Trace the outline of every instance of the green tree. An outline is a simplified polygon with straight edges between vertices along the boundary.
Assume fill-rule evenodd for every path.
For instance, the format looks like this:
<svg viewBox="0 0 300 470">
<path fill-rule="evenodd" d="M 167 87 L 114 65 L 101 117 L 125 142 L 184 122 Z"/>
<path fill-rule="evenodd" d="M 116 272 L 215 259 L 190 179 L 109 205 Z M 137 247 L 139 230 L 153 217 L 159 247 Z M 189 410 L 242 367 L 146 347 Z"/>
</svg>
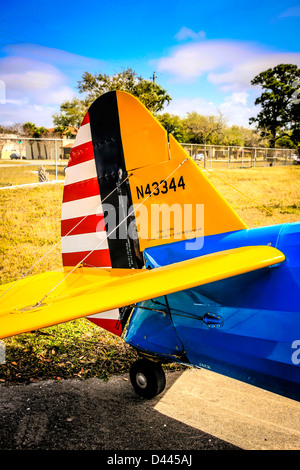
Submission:
<svg viewBox="0 0 300 470">
<path fill-rule="evenodd" d="M 63 102 L 60 106 L 60 112 L 53 115 L 53 122 L 56 128 L 60 129 L 61 133 L 69 127 L 73 127 L 77 130 L 79 128 L 88 108 L 89 104 L 88 100 L 81 100 L 77 98 L 73 98 L 72 100 Z"/>
<path fill-rule="evenodd" d="M 223 145 L 235 146 L 248 147 L 265 147 L 269 146 L 269 142 L 266 137 L 262 137 L 259 131 L 241 126 L 233 125 L 230 127 L 226 127 L 220 136 L 220 144 Z"/>
<path fill-rule="evenodd" d="M 88 72 L 83 72 L 82 79 L 78 83 L 78 90 L 84 97 L 83 99 L 75 98 L 71 100 L 63 102 L 60 107 L 60 111 L 53 115 L 53 121 L 55 126 L 72 127 L 78 128 L 81 123 L 88 108 L 98 97 L 107 92 L 116 90 L 128 92 L 139 99 L 151 112 L 155 114 L 163 109 L 165 105 L 169 103 L 172 99 L 162 87 L 156 83 L 150 80 L 146 80 L 139 76 L 131 69 L 130 68 L 111 76 L 104 74 L 92 74 Z"/>
<path fill-rule="evenodd" d="M 30 122 L 27 122 L 23 124 L 23 131 L 25 134 L 30 136 L 34 138 L 39 138 L 45 136 L 49 133 L 48 129 L 42 126 L 40 127 L 36 126 L 34 123 Z"/>
<path fill-rule="evenodd" d="M 192 143 L 205 144 L 211 144 L 215 143 L 214 138 L 224 131 L 226 121 L 224 117 L 220 112 L 218 116 L 210 115 L 212 116 L 203 116 L 194 111 L 187 113 L 187 116 L 184 120 L 184 125 L 186 132 L 188 141 Z"/>
<path fill-rule="evenodd" d="M 37 128 L 37 127 L 34 123 L 30 122 L 27 122 L 23 124 L 23 130 L 25 134 L 25 135 L 29 135 L 33 137 L 34 137 L 34 133 L 36 132 Z"/>
<path fill-rule="evenodd" d="M 27 135 L 34 138 L 35 139 L 39 139 L 48 135 L 49 132 L 48 129 L 42 126 L 41 127 L 37 127 L 34 123 L 30 122 L 27 122 L 23 124 L 23 132 Z M 31 148 L 31 158 L 34 159 L 34 155 L 33 148 L 35 141 L 37 147 L 38 153 L 38 157 L 39 159 L 42 154 L 41 143 L 41 141 L 37 140 L 36 141 L 32 140 L 33 141 L 29 140 L 29 144 Z M 47 159 L 47 149 L 46 142 L 43 143 L 43 144 L 45 156 Z"/>
<path fill-rule="evenodd" d="M 133 94 L 135 83 L 136 73 L 130 69 L 124 71 L 110 76 L 106 74 L 92 74 L 88 72 L 84 72 L 82 78 L 78 83 L 78 88 L 81 93 L 85 93 L 91 103 L 103 94 L 110 91 L 117 90 L 126 91 Z"/>
<path fill-rule="evenodd" d="M 87 101 L 91 103 L 99 96 L 107 92 L 115 90 L 124 91 L 130 93 L 141 101 L 152 113 L 156 113 L 162 110 L 167 103 L 168 105 L 172 98 L 160 85 L 150 80 L 146 80 L 140 76 L 137 76 L 136 72 L 129 68 L 111 76 L 104 74 L 93 74 L 86 72 L 83 74 L 82 79 L 78 83 L 78 88 L 81 93 L 85 93 Z"/>
<path fill-rule="evenodd" d="M 160 122 L 167 132 L 168 134 L 172 134 L 175 139 L 180 142 L 186 142 L 187 137 L 184 125 L 183 119 L 179 116 L 170 114 L 171 113 L 164 113 L 162 114 L 157 115 L 158 122 Z"/>
<path fill-rule="evenodd" d="M 276 147 L 279 148 L 291 148 L 289 149 L 295 148 L 295 144 L 291 139 L 289 136 L 286 135 L 280 138 L 276 141 Z"/>
<path fill-rule="evenodd" d="M 300 118 L 298 94 L 300 87 L 300 70 L 296 65 L 290 64 L 280 64 L 261 73 L 255 77 L 251 82 L 252 85 L 260 86 L 262 89 L 262 95 L 255 100 L 255 105 L 261 105 L 261 110 L 257 116 L 250 118 L 249 123 L 257 123 L 257 127 L 261 130 L 263 136 L 270 136 L 270 146 L 275 147 L 276 141 L 284 136 L 289 136 L 295 143 L 300 140 Z"/>
<path fill-rule="evenodd" d="M 244 144 L 243 132 L 241 127 L 239 126 L 234 125 L 230 127 L 226 127 L 222 132 L 222 135 L 220 135 L 220 140 L 219 144 L 229 146 L 243 146 Z"/>
</svg>

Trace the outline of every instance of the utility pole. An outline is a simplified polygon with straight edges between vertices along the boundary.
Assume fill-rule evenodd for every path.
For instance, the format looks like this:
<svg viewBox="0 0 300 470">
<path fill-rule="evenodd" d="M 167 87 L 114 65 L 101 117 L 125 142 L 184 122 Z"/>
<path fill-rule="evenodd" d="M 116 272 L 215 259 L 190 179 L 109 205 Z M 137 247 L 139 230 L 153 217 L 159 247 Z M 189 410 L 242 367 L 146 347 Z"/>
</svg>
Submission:
<svg viewBox="0 0 300 470">
<path fill-rule="evenodd" d="M 154 74 L 156 73 L 154 71 L 153 74 L 151 78 L 152 78 L 153 84 L 155 83 L 155 79 L 158 77 Z"/>
</svg>

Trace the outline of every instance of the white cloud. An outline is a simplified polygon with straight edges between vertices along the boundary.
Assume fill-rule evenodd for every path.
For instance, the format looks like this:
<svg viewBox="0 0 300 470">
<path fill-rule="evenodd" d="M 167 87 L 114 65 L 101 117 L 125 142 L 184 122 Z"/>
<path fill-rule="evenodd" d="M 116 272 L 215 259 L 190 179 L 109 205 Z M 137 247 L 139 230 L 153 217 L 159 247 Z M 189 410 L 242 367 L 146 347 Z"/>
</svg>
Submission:
<svg viewBox="0 0 300 470">
<path fill-rule="evenodd" d="M 6 91 L 5 99 L 1 107 L 1 124 L 12 124 L 16 122 L 32 121 L 40 125 L 52 126 L 51 114 L 59 109 L 59 105 L 65 100 L 70 99 L 75 95 L 75 91 L 68 85 L 68 79 L 62 72 L 52 65 L 44 62 L 22 57 L 5 57 L 0 62 L 0 79 L 5 83 Z"/>
<path fill-rule="evenodd" d="M 26 43 L 22 44 L 7 45 L 4 50 L 8 56 L 26 57 L 26 58 L 51 64 L 64 69 L 75 70 L 91 70 L 98 69 L 106 65 L 104 61 L 68 52 L 68 51 L 32 44 Z"/>
<path fill-rule="evenodd" d="M 157 72 L 169 74 L 175 81 L 184 83 L 194 81 L 205 75 L 208 81 L 217 86 L 224 91 L 245 91 L 251 88 L 251 80 L 260 72 L 270 67 L 283 63 L 292 63 L 300 66 L 300 53 L 287 53 L 270 51 L 262 48 L 252 43 L 222 40 L 211 40 L 209 41 L 191 43 L 176 47 L 168 56 L 160 58 L 157 62 Z"/>
<path fill-rule="evenodd" d="M 190 98 L 175 99 L 169 104 L 165 112 L 185 117 L 188 112 L 196 111 L 199 114 L 207 116 L 210 115 L 216 115 L 220 112 L 223 114 L 227 121 L 227 125 L 237 125 L 249 127 L 249 118 L 256 115 L 258 111 L 258 108 L 252 104 L 247 103 L 253 99 L 250 96 L 247 92 L 234 92 L 231 94 L 226 96 L 221 104 L 219 105 L 211 101 L 208 101 L 200 97 L 189 99 Z"/>
<path fill-rule="evenodd" d="M 280 18 L 293 17 L 299 17 L 300 15 L 300 6 L 294 6 L 296 7 L 291 7 L 286 10 L 279 15 Z"/>
<path fill-rule="evenodd" d="M 212 41 L 198 42 L 177 47 L 173 50 L 169 56 L 158 59 L 157 71 L 162 72 L 166 72 L 175 78 L 181 80 L 194 80 L 207 73 L 212 72 L 221 68 L 231 69 L 237 63 L 241 62 L 247 52 L 240 44 L 227 41 Z"/>
<path fill-rule="evenodd" d="M 12 96 L 17 98 L 24 97 L 31 101 L 36 100 L 39 102 L 50 102 L 56 89 L 59 93 L 62 87 L 69 98 L 75 92 L 67 86 L 68 80 L 66 76 L 55 67 L 47 63 L 22 57 L 5 57 L 0 62 L 0 79 L 6 83 L 6 88 L 8 97 Z M 51 99 L 45 93 L 46 91 L 51 93 Z"/>
<path fill-rule="evenodd" d="M 32 104 L 24 103 L 11 103 L 10 100 L 5 104 L 0 104 L 1 125 L 12 125 L 18 123 L 33 122 L 38 126 L 53 127 L 52 119 L 52 115 L 57 111 L 57 107 L 45 106 L 41 106 Z"/>
<path fill-rule="evenodd" d="M 282 63 L 300 65 L 300 53 L 262 53 L 248 58 L 248 60 L 242 61 L 239 63 L 233 64 L 231 69 L 225 72 L 219 72 L 217 71 L 209 73 L 207 78 L 213 85 L 218 85 L 222 91 L 245 90 L 249 90 L 252 88 L 251 81 L 256 75 L 263 71 Z"/>
<path fill-rule="evenodd" d="M 63 101 L 71 99 L 79 93 L 70 84 L 72 75 L 78 80 L 85 69 L 92 71 L 104 65 L 102 61 L 84 57 L 61 50 L 26 44 L 19 45 L 7 46 L 5 50 L 7 56 L 0 58 L 0 82 L 5 84 L 5 96 L 0 102 L 0 124 L 8 125 L 18 122 L 32 121 L 38 125 L 53 127 L 52 115 L 59 110 L 59 106 Z"/>
<path fill-rule="evenodd" d="M 5 97 L 0 96 L 0 123 L 8 125 L 18 122 L 31 121 L 41 126 L 52 127 L 52 115 L 59 110 L 59 106 L 63 101 L 71 99 L 78 94 L 76 89 L 69 84 L 79 80 L 86 69 L 93 72 L 104 67 L 105 63 L 99 60 L 74 54 L 62 50 L 31 44 L 8 45 L 3 49 L 7 56 L 0 58 L 0 83 L 5 84 Z"/>
<path fill-rule="evenodd" d="M 198 40 L 205 39 L 206 35 L 207 34 L 203 31 L 202 30 L 197 33 L 195 32 L 191 29 L 186 27 L 182 27 L 179 32 L 175 35 L 175 38 L 179 41 L 183 41 L 187 39 Z"/>
<path fill-rule="evenodd" d="M 223 115 L 227 117 L 228 121 L 228 125 L 241 125 L 249 128 L 249 118 L 257 115 L 258 111 L 258 107 L 252 104 L 250 106 L 248 103 L 249 94 L 246 92 L 235 92 L 230 95 L 226 97 L 223 102 L 219 107 L 219 109 Z"/>
<path fill-rule="evenodd" d="M 178 115 L 184 117 L 186 113 L 195 111 L 203 115 L 212 115 L 218 113 L 217 106 L 212 102 L 210 102 L 200 97 L 190 98 L 173 99 L 168 106 L 164 111 L 172 114 Z"/>
</svg>

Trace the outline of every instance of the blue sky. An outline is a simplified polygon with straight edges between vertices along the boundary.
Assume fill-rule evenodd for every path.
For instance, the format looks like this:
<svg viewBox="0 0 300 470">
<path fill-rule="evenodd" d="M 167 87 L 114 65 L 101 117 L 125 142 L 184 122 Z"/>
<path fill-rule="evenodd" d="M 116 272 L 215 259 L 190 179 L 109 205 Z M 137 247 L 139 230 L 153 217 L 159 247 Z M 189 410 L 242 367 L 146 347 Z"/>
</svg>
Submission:
<svg viewBox="0 0 300 470">
<path fill-rule="evenodd" d="M 262 1 L 242 2 L 234 0 L 213 2 L 203 1 L 171 1 L 143 0 L 121 1 L 59 2 L 55 0 L 50 3 L 40 2 L 7 2 L 1 8 L 0 47 L 0 124 L 31 121 L 52 128 L 52 115 L 59 110 L 60 103 L 78 94 L 76 86 L 84 71 L 112 74 L 130 66 L 147 80 L 155 70 L 158 83 L 166 89 L 173 99 L 165 111 L 183 116 L 193 110 L 206 115 L 222 112 L 227 118 L 229 124 L 248 125 L 248 119 L 259 111 L 254 105 L 255 98 L 261 91 L 249 83 L 258 72 L 281 63 L 294 63 L 300 67 L 300 3 L 293 1 Z"/>
</svg>

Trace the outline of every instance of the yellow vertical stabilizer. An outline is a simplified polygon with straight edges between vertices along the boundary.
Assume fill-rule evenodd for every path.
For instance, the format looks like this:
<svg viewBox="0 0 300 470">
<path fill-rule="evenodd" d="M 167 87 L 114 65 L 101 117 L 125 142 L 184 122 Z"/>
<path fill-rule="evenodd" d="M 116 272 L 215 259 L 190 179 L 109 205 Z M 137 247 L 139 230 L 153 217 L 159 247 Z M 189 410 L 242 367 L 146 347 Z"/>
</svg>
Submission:
<svg viewBox="0 0 300 470">
<path fill-rule="evenodd" d="M 132 175 L 129 179 L 132 201 L 136 210 L 135 214 L 141 252 L 148 247 L 198 237 L 239 230 L 247 228 L 245 224 L 212 184 L 199 167 L 189 156 L 173 136 L 169 134 L 169 140 L 166 132 L 161 125 L 138 100 L 128 93 L 117 91 L 117 98 L 120 128 L 126 170 Z"/>
</svg>

